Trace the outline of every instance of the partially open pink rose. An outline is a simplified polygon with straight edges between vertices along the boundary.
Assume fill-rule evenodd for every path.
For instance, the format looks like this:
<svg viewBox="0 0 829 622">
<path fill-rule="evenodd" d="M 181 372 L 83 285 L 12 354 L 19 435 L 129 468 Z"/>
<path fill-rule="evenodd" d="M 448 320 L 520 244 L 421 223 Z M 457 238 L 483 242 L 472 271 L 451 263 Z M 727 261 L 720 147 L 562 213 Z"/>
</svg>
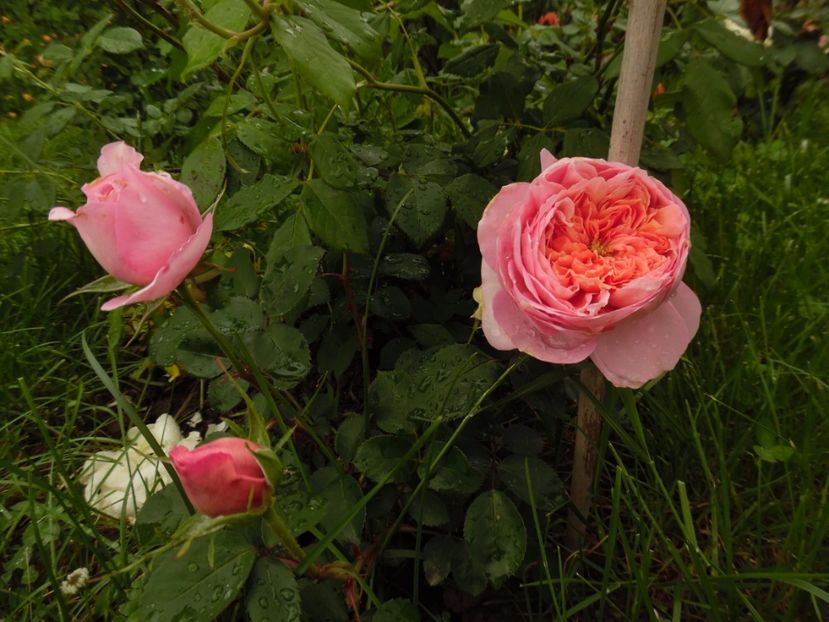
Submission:
<svg viewBox="0 0 829 622">
<path fill-rule="evenodd" d="M 169 456 L 191 503 L 201 513 L 210 517 L 225 516 L 263 509 L 270 497 L 271 488 L 253 452 L 262 448 L 249 440 L 228 437 L 215 440 L 191 450 L 183 445 L 174 447 Z"/>
<path fill-rule="evenodd" d="M 81 187 L 88 201 L 75 212 L 63 207 L 54 207 L 49 214 L 49 220 L 66 220 L 75 226 L 91 253 L 106 271 L 119 280 L 144 287 L 134 293 L 113 298 L 101 307 L 107 311 L 129 304 L 157 299 L 168 295 L 196 265 L 207 247 L 212 231 L 212 213 L 202 219 L 189 187 L 174 180 L 166 172 L 143 172 L 138 168 L 144 157 L 122 141 L 103 146 L 97 164 L 101 177 Z"/>
<path fill-rule="evenodd" d="M 690 219 L 686 206 L 661 183 L 638 168 L 597 159 L 567 158 L 557 160 L 545 150 L 542 154 L 542 173 L 530 183 L 507 184 L 489 203 L 478 226 L 478 239 L 483 257 L 481 297 L 483 332 L 492 346 L 502 350 L 518 349 L 539 359 L 555 363 L 574 363 L 589 357 L 613 385 L 637 388 L 664 372 L 673 369 L 698 329 L 701 310 L 697 297 L 682 281 L 689 249 Z"/>
</svg>

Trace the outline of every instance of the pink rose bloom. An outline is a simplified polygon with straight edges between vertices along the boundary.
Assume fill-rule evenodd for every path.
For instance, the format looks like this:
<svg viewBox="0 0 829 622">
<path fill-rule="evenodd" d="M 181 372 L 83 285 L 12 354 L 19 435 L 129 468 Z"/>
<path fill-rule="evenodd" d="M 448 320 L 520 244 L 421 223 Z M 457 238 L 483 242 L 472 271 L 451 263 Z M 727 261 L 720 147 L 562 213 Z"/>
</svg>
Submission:
<svg viewBox="0 0 829 622">
<path fill-rule="evenodd" d="M 219 439 L 190 450 L 182 444 L 174 447 L 169 456 L 191 503 L 202 514 L 212 517 L 236 514 L 263 509 L 270 498 L 271 488 L 253 452 L 262 448 L 249 440 L 228 437 Z"/>
<path fill-rule="evenodd" d="M 684 204 L 661 183 L 641 169 L 599 159 L 567 158 L 557 160 L 545 150 L 541 155 L 543 172 L 530 183 L 516 183 L 504 186 L 487 207 L 478 226 L 478 239 L 482 254 L 481 318 L 484 334 L 492 346 L 501 350 L 517 349 L 551 363 L 574 363 L 590 357 L 606 378 L 616 386 L 636 388 L 674 367 L 698 329 L 701 309 L 697 296 L 682 281 L 690 245 L 690 216 Z"/>
<path fill-rule="evenodd" d="M 103 147 L 97 164 L 101 177 L 81 187 L 88 201 L 75 212 L 63 207 L 54 207 L 49 214 L 49 220 L 66 220 L 75 226 L 91 253 L 102 267 L 116 279 L 144 287 L 131 294 L 118 296 L 104 303 L 101 309 L 108 311 L 132 303 L 149 301 L 164 297 L 178 286 L 199 261 L 209 242 L 212 231 L 212 213 L 203 219 L 188 187 L 174 180 L 165 172 L 143 172 L 138 168 L 144 156 L 122 142 L 114 142 Z"/>
</svg>

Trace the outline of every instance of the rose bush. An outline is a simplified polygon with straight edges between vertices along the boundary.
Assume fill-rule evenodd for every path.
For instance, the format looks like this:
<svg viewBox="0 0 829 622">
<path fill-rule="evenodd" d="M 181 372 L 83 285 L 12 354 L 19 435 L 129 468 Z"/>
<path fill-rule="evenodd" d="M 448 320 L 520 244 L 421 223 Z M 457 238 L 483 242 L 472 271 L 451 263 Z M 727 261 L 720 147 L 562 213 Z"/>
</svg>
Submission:
<svg viewBox="0 0 829 622">
<path fill-rule="evenodd" d="M 193 506 L 201 513 L 211 517 L 231 515 L 264 508 L 271 496 L 271 487 L 253 452 L 262 448 L 257 444 L 245 439 L 228 437 L 215 440 L 191 450 L 184 445 L 177 446 L 168 454 L 180 478 L 185 491 Z"/>
<path fill-rule="evenodd" d="M 698 329 L 701 307 L 696 295 L 682 281 L 690 245 L 690 216 L 684 204 L 661 183 L 638 168 L 597 159 L 565 158 L 558 160 L 544 150 L 541 174 L 530 183 L 513 183 L 502 188 L 487 207 L 478 226 L 478 239 L 482 254 L 481 318 L 484 334 L 493 347 L 503 350 L 518 349 L 539 359 L 555 363 L 575 363 L 590 357 L 607 379 L 617 386 L 637 388 L 664 372 L 673 369 Z"/>
<path fill-rule="evenodd" d="M 130 294 L 118 296 L 104 303 L 101 309 L 108 311 L 129 304 L 157 299 L 168 295 L 197 264 L 209 242 L 212 231 L 212 213 L 202 218 L 188 186 L 174 180 L 166 172 L 142 172 L 139 166 L 144 157 L 122 141 L 103 146 L 97 164 L 101 177 L 81 187 L 88 201 L 75 212 L 63 207 L 54 207 L 49 214 L 49 220 L 66 220 L 75 226 L 89 250 L 101 266 L 115 278 L 143 288 Z"/>
</svg>

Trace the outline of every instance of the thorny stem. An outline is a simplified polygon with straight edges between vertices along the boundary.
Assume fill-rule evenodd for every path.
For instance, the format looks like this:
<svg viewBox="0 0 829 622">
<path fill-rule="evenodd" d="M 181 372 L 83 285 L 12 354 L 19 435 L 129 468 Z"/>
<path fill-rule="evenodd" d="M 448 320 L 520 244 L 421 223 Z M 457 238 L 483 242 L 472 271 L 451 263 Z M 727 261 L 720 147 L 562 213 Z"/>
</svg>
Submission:
<svg viewBox="0 0 829 622">
<path fill-rule="evenodd" d="M 418 86 L 406 84 L 399 84 L 377 81 L 369 71 L 358 63 L 350 59 L 346 59 L 349 63 L 365 80 L 366 86 L 379 90 L 383 90 L 418 94 L 431 99 L 444 109 L 444 110 L 467 138 L 471 136 L 471 133 L 465 125 L 463 121 L 454 110 L 445 98 L 427 86 Z"/>
<path fill-rule="evenodd" d="M 263 517 L 290 556 L 299 563 L 305 558 L 305 553 L 272 503 L 264 513 Z M 310 566 L 308 569 L 309 574 L 314 575 L 318 574 L 318 570 L 316 566 Z"/>
<path fill-rule="evenodd" d="M 250 38 L 264 31 L 268 27 L 269 19 L 268 21 L 269 11 L 264 15 L 262 20 L 255 26 L 242 32 L 237 32 L 226 29 L 210 21 L 202 14 L 197 6 L 190 0 L 175 0 L 177 5 L 194 21 L 207 30 L 224 38 L 234 40 L 240 42 Z"/>
<path fill-rule="evenodd" d="M 116 4 L 129 14 L 135 19 L 142 23 L 143 26 L 151 30 L 157 35 L 169 43 L 176 48 L 180 50 L 184 50 L 182 43 L 177 39 L 162 29 L 145 17 L 133 7 L 124 0 L 115 0 Z"/>
</svg>

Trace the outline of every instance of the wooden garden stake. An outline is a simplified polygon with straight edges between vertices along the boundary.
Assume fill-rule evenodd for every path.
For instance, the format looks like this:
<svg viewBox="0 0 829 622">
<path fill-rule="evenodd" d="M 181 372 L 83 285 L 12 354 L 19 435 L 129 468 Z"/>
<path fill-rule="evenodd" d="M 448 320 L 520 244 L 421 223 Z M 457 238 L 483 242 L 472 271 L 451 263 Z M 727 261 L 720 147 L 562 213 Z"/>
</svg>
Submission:
<svg viewBox="0 0 829 622">
<path fill-rule="evenodd" d="M 660 37 L 667 0 L 631 0 L 619 82 L 614 112 L 608 160 L 634 166 L 638 164 Z M 571 499 L 573 506 L 569 514 L 566 544 L 570 550 L 577 550 L 586 530 L 585 520 L 589 514 L 596 463 L 596 454 L 601 432 L 601 418 L 593 400 L 583 391 L 578 400 L 577 425 L 571 486 Z M 605 394 L 605 380 L 595 367 L 591 366 L 581 370 L 580 379 L 586 390 L 600 401 Z"/>
</svg>

